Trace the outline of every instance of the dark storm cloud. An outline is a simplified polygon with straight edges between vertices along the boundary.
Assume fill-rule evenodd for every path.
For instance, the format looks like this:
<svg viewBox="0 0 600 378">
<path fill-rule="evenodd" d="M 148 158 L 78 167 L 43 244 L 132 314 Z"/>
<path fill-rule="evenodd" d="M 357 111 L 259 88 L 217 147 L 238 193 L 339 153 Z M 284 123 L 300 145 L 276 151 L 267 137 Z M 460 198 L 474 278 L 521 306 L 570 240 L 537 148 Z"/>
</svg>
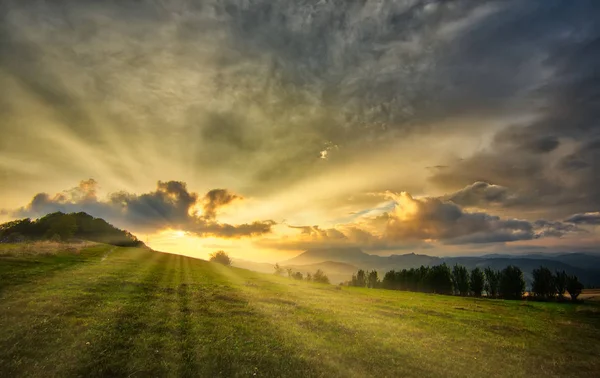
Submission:
<svg viewBox="0 0 600 378">
<path fill-rule="evenodd" d="M 135 231 L 158 231 L 168 228 L 186 231 L 201 236 L 213 236 L 225 238 L 234 238 L 254 236 L 270 233 L 275 222 L 268 220 L 236 225 L 217 222 L 217 212 L 220 208 L 241 197 L 224 189 L 210 190 L 200 202 L 198 194 L 188 191 L 186 183 L 177 181 L 159 182 L 155 191 L 138 195 L 125 192 L 112 193 L 105 202 L 96 197 L 96 182 L 92 179 L 83 182 L 77 187 L 52 196 L 45 193 L 36 194 L 28 205 L 13 212 L 12 216 L 23 217 L 38 217 L 54 211 L 71 212 L 85 211 L 94 216 L 103 218 L 120 226 L 127 227 Z M 204 215 L 192 214 L 196 205 L 202 205 L 205 210 Z"/>
<path fill-rule="evenodd" d="M 448 120 L 456 120 L 466 135 L 487 134 L 488 123 L 512 124 L 519 115 L 535 116 L 535 120 L 499 130 L 488 146 L 455 162 L 445 161 L 431 171 L 433 182 L 448 193 L 453 203 L 469 207 L 501 206 L 559 212 L 556 220 L 577 212 L 596 210 L 600 205 L 600 175 L 597 152 L 599 107 L 600 7 L 596 1 L 341 1 L 168 1 L 106 2 L 88 1 L 32 2 L 9 0 L 0 3 L 0 87 L 1 133 L 0 148 L 7 161 L 33 161 L 41 167 L 27 171 L 6 162 L 0 169 L 0 188 L 14 188 L 9 183 L 63 175 L 100 173 L 133 186 L 145 168 L 167 161 L 164 169 L 184 167 L 186 172 L 216 172 L 239 181 L 244 193 L 266 195 L 357 161 L 415 135 L 443 141 Z M 108 203 L 89 200 L 87 206 L 101 215 L 119 208 L 127 218 L 149 226 L 161 225 L 164 218 L 173 224 L 190 224 L 189 206 L 192 202 L 205 209 L 198 228 L 221 232 L 212 222 L 215 212 L 210 201 L 175 185 L 139 196 L 126 193 L 114 194 Z M 83 200 L 64 200 L 41 194 L 30 206 L 42 208 L 66 208 Z M 495 223 L 497 239 L 524 238 L 531 233 L 526 229 L 515 229 Z M 386 169 L 402 165 L 391 158 Z M 147 177 L 163 177 L 165 172 L 150 172 Z M 43 122 L 28 117 L 43 113 Z M 328 159 L 318 159 L 325 150 Z"/>
<path fill-rule="evenodd" d="M 225 189 L 213 189 L 206 194 L 204 198 L 204 203 L 203 207 L 204 211 L 203 216 L 208 219 L 214 219 L 216 216 L 216 210 L 221 207 L 230 203 L 237 199 L 243 198 Z"/>
<path fill-rule="evenodd" d="M 106 140 L 107 130 L 114 128 L 124 145 L 143 150 L 137 139 L 151 138 L 161 154 L 185 144 L 188 160 L 207 169 L 241 171 L 249 177 L 248 188 L 258 191 L 277 187 L 274 183 L 292 183 L 322 168 L 318 161 L 319 152 L 329 143 L 341 147 L 328 160 L 332 166 L 374 146 L 391 143 L 411 133 L 444 132 L 435 123 L 449 118 L 478 115 L 501 116 L 508 112 L 531 108 L 532 99 L 545 98 L 564 84 L 546 78 L 543 68 L 555 69 L 563 78 L 570 70 L 561 55 L 573 44 L 588 41 L 598 8 L 591 2 L 554 2 L 414 1 L 397 2 L 331 1 L 221 1 L 196 3 L 180 0 L 160 3 L 152 1 L 99 3 L 91 1 L 38 3 L 5 1 L 0 32 L 0 68 L 41 102 L 49 106 L 65 129 L 85 142 L 104 143 L 106 148 L 119 148 Z M 521 148 L 540 153 L 553 152 L 560 144 L 560 134 L 532 136 Z M 89 104 L 102 104 L 102 118 L 110 122 L 99 123 Z M 16 122 L 2 126 L 22 135 Z M 179 135 L 183 138 L 163 138 L 165 127 L 170 135 Z M 206 72 L 210 79 L 185 74 Z M 208 97 L 196 98 L 202 88 Z M 585 73 L 594 65 L 580 65 Z"/>
<path fill-rule="evenodd" d="M 600 212 L 589 212 L 587 213 L 575 214 L 565 220 L 567 222 L 584 225 L 600 225 Z"/>
<path fill-rule="evenodd" d="M 600 28 L 581 13 L 586 8 L 590 17 L 600 17 L 600 10 L 597 4 L 581 2 L 567 10 L 563 23 L 573 17 L 579 18 L 581 23 L 578 29 L 561 34 L 554 30 L 557 39 L 548 49 L 542 65 L 553 74 L 533 92 L 542 106 L 538 108 L 539 116 L 532 122 L 514 126 L 498 132 L 489 148 L 454 164 L 449 169 L 433 174 L 433 182 L 447 189 L 454 189 L 480 181 L 490 182 L 517 191 L 528 199 L 518 205 L 525 207 L 547 208 L 560 216 L 579 211 L 586 211 L 600 207 L 600 172 L 597 162 L 600 155 L 600 104 L 599 100 L 600 76 Z M 559 23 L 557 12 L 553 17 Z"/>
</svg>

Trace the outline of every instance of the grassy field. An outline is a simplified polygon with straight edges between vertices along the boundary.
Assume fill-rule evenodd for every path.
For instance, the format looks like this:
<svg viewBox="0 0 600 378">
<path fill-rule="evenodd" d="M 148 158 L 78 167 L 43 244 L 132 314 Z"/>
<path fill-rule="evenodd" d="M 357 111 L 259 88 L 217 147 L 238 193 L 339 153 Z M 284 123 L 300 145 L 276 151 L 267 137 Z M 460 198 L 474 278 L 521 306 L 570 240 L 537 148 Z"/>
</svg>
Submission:
<svg viewBox="0 0 600 378">
<path fill-rule="evenodd" d="M 218 265 L 195 259 L 145 250 L 96 245 L 77 251 L 58 252 L 50 255 L 0 255 L 0 377 L 120 376 L 125 377 L 171 376 L 229 377 L 233 376 L 322 377 L 480 376 L 533 377 L 568 376 L 597 377 L 600 370 L 600 310 L 598 303 L 579 305 L 474 299 L 391 291 L 348 288 L 291 281 L 287 279 Z"/>
</svg>

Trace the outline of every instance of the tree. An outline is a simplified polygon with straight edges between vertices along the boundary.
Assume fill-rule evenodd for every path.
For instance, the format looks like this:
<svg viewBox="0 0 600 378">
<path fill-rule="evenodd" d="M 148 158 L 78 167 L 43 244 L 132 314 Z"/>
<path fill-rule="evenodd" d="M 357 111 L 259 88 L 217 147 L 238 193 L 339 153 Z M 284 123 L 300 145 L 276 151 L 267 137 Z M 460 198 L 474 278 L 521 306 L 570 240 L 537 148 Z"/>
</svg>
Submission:
<svg viewBox="0 0 600 378">
<path fill-rule="evenodd" d="M 427 274 L 426 279 L 428 289 L 435 293 L 439 294 L 452 295 L 452 274 L 449 267 L 444 263 L 443 264 L 431 267 L 427 270 Z M 413 270 L 412 269 L 406 272 L 410 281 L 415 279 L 413 275 L 418 272 L 416 269 L 412 275 Z"/>
<path fill-rule="evenodd" d="M 364 270 L 360 269 L 357 273 L 357 274 L 352 276 L 351 285 L 354 286 L 361 287 L 365 287 L 367 283 L 367 280 L 366 275 Z"/>
<path fill-rule="evenodd" d="M 292 268 L 286 268 L 286 273 L 287 271 L 288 278 L 292 278 L 293 272 Z"/>
<path fill-rule="evenodd" d="M 576 301 L 578 296 L 580 295 L 584 287 L 582 283 L 578 281 L 578 280 L 577 276 L 573 275 L 567 277 L 566 290 L 569 294 L 571 297 L 572 301 Z"/>
<path fill-rule="evenodd" d="M 48 239 L 52 238 L 57 234 L 61 241 L 66 241 L 72 238 L 77 230 L 77 226 L 76 222 L 75 217 L 70 214 L 62 214 L 61 212 L 61 216 L 52 223 L 49 228 L 46 232 L 45 235 Z"/>
<path fill-rule="evenodd" d="M 368 275 L 367 278 L 367 287 L 371 288 L 375 288 L 377 287 L 379 283 L 378 274 L 376 270 L 372 270 Z"/>
<path fill-rule="evenodd" d="M 469 275 L 466 267 L 456 264 L 452 271 L 452 279 L 454 287 L 454 291 L 463 296 L 467 296 L 469 291 Z"/>
<path fill-rule="evenodd" d="M 329 279 L 321 269 L 318 269 L 314 274 L 312 278 L 314 282 L 328 284 L 330 283 Z"/>
<path fill-rule="evenodd" d="M 557 271 L 556 270 L 554 279 L 555 287 L 558 297 L 559 300 L 562 300 L 564 298 L 564 294 L 566 290 L 567 280 L 568 280 L 568 276 L 564 270 L 561 272 Z"/>
<path fill-rule="evenodd" d="M 275 272 L 274 273 L 274 274 L 279 276 L 283 275 L 284 271 L 284 270 L 277 262 L 274 267 Z"/>
<path fill-rule="evenodd" d="M 532 272 L 533 278 L 532 287 L 532 291 L 537 298 L 547 299 L 554 298 L 556 291 L 554 276 L 551 271 L 547 268 L 541 266 L 539 269 L 534 269 Z"/>
<path fill-rule="evenodd" d="M 484 271 L 486 280 L 485 285 L 485 290 L 487 293 L 488 297 L 496 298 L 498 294 L 499 290 L 500 276 L 500 272 L 487 267 Z"/>
<path fill-rule="evenodd" d="M 471 291 L 475 297 L 481 297 L 482 292 L 484 287 L 484 282 L 485 280 L 483 271 L 479 268 L 477 267 L 471 271 L 470 279 L 470 283 Z"/>
<path fill-rule="evenodd" d="M 231 264 L 231 260 L 229 256 L 225 251 L 221 250 L 220 250 L 210 254 L 210 256 L 209 261 L 218 263 L 226 266 L 230 266 Z"/>
<path fill-rule="evenodd" d="M 499 292 L 502 297 L 506 299 L 521 299 L 524 293 L 525 289 L 525 281 L 521 269 L 513 265 L 509 265 L 500 273 Z"/>
<path fill-rule="evenodd" d="M 301 272 L 296 272 L 291 276 L 296 280 L 303 280 L 303 276 Z"/>
</svg>

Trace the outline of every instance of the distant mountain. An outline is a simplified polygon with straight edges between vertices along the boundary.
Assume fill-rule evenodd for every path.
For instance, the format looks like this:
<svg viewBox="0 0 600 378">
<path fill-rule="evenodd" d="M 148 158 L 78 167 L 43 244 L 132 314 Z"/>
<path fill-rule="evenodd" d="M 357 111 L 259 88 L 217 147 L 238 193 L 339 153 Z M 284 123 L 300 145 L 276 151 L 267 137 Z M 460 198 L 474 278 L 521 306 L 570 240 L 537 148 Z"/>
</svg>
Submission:
<svg viewBox="0 0 600 378">
<path fill-rule="evenodd" d="M 392 255 L 386 257 L 368 254 L 358 248 L 323 248 L 321 249 L 310 249 L 291 259 L 280 263 L 280 265 L 297 267 L 304 266 L 315 266 L 326 263 L 341 263 L 356 267 L 355 271 L 348 274 L 345 280 L 349 280 L 354 272 L 360 268 L 367 270 L 374 269 L 382 273 L 394 269 L 396 270 L 438 265 L 444 262 L 451 266 L 456 264 L 463 265 L 470 269 L 477 267 L 484 268 L 489 267 L 499 270 L 509 265 L 515 265 L 522 269 L 527 281 L 531 282 L 531 272 L 542 265 L 552 270 L 563 270 L 570 274 L 576 274 L 585 285 L 592 286 L 600 286 L 600 255 L 580 253 L 512 255 L 504 254 L 498 254 L 482 256 L 448 257 L 441 258 L 433 256 L 414 254 Z"/>
<path fill-rule="evenodd" d="M 379 256 L 370 255 L 365 253 L 360 248 L 317 248 L 313 249 L 310 249 L 291 259 L 281 262 L 280 265 L 286 266 L 303 265 L 319 263 L 326 261 L 334 261 L 352 264 L 361 264 L 371 263 L 378 260 Z"/>
<path fill-rule="evenodd" d="M 116 228 L 101 218 L 96 218 L 84 212 L 72 213 L 67 214 L 60 212 L 54 212 L 46 215 L 36 220 L 32 220 L 28 218 L 8 222 L 0 225 L 0 242 L 9 243 L 28 241 L 45 240 L 67 241 L 75 239 L 92 241 L 96 242 L 121 246 L 130 246 L 140 247 L 145 246 L 143 242 L 127 231 Z"/>
</svg>

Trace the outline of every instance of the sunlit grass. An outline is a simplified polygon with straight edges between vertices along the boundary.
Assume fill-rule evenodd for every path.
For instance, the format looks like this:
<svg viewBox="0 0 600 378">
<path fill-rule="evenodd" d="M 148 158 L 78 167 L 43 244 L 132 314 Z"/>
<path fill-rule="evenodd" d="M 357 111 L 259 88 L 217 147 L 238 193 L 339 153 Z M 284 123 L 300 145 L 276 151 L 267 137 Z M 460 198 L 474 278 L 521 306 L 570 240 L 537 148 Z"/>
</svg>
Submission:
<svg viewBox="0 0 600 378">
<path fill-rule="evenodd" d="M 0 376 L 327 376 L 351 377 L 374 376 L 594 376 L 599 368 L 600 308 L 596 305 L 574 305 L 501 301 L 442 296 L 405 292 L 348 288 L 294 281 L 183 257 L 144 250 L 96 246 L 83 250 L 80 254 L 0 259 Z"/>
</svg>

